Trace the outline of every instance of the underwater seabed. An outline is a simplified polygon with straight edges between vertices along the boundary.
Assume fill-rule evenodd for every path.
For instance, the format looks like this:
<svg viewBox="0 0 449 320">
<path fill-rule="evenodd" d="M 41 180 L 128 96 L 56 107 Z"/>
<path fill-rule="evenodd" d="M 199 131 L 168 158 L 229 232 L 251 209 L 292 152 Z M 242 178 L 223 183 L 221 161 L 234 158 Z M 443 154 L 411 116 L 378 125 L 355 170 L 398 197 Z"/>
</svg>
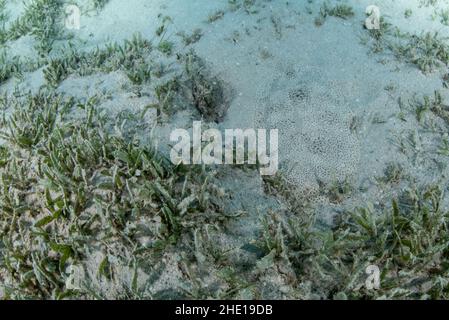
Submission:
<svg viewBox="0 0 449 320">
<path fill-rule="evenodd" d="M 0 0 L 0 297 L 4 299 L 137 299 L 210 298 L 233 299 L 448 299 L 448 207 L 449 107 L 448 103 L 449 23 L 449 0 L 318 0 L 296 1 L 252 0 L 126 0 Z M 190 164 L 171 161 L 171 134 L 178 129 L 188 137 L 199 120 L 203 131 L 218 135 L 228 129 L 277 130 L 279 167 L 275 175 L 260 175 L 261 163 L 233 164 L 222 162 Z M 367 9 L 374 4 L 379 9 L 379 29 L 366 29 Z M 368 283 L 373 269 L 379 271 L 376 287 Z"/>
</svg>

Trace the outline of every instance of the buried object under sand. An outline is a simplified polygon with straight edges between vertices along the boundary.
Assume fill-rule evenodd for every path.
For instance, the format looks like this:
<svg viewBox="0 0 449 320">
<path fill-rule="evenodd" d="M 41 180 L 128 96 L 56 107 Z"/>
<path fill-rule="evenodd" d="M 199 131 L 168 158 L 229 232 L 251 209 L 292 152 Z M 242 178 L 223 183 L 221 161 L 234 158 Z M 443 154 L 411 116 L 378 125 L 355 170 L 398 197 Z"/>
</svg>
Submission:
<svg viewBox="0 0 449 320">
<path fill-rule="evenodd" d="M 229 103 L 226 92 L 224 83 L 219 78 L 212 76 L 207 72 L 203 61 L 192 51 L 185 55 L 185 69 L 187 77 L 186 85 L 189 89 L 192 102 L 195 107 L 200 113 L 206 121 L 221 122 L 223 119 L 229 107 Z"/>
</svg>

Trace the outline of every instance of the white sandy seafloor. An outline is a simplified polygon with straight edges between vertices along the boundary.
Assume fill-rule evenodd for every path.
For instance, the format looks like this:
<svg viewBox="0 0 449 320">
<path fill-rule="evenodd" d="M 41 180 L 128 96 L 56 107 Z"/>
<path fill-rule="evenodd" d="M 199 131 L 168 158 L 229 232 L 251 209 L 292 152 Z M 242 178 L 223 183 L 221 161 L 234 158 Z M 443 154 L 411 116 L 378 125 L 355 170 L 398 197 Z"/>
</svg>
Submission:
<svg viewBox="0 0 449 320">
<path fill-rule="evenodd" d="M 375 178 L 381 176 L 389 163 L 399 163 L 419 184 L 435 182 L 447 184 L 447 157 L 441 156 L 440 163 L 434 162 L 432 132 L 421 135 L 414 154 L 401 152 L 394 141 L 418 132 L 419 126 L 412 112 L 404 120 L 397 116 L 401 111 L 398 99 L 405 101 L 440 90 L 445 98 L 449 90 L 442 87 L 442 70 L 425 74 L 415 66 L 397 59 L 390 53 L 372 53 L 362 39 L 366 34 L 363 25 L 367 5 L 377 5 L 388 21 L 405 32 L 418 33 L 437 30 L 441 36 L 449 36 L 449 27 L 432 18 L 435 7 L 421 7 L 418 0 L 364 0 L 328 1 L 333 4 L 345 3 L 354 7 L 355 17 L 345 20 L 329 16 L 320 28 L 313 23 L 323 1 L 279 1 L 259 0 L 254 6 L 254 12 L 248 13 L 242 9 L 231 11 L 227 0 L 110 0 L 99 13 L 92 12 L 81 17 L 81 29 L 73 32 L 73 41 L 80 50 L 88 50 L 114 41 L 121 42 L 139 32 L 145 39 L 152 39 L 160 23 L 159 14 L 170 16 L 172 20 L 167 37 L 175 43 L 175 52 L 186 50 L 177 33 L 183 31 L 189 33 L 198 28 L 204 33 L 201 39 L 189 47 L 207 62 L 208 69 L 230 87 L 230 106 L 221 124 L 208 124 L 222 129 L 235 128 L 279 128 L 279 144 L 280 172 L 297 187 L 298 192 L 314 199 L 314 209 L 319 220 L 324 226 L 331 223 L 331 218 L 346 208 L 352 208 L 371 202 L 382 207 L 391 195 L 400 192 L 402 185 L 379 187 Z M 245 212 L 239 221 L 234 222 L 222 239 L 225 246 L 237 247 L 251 241 L 260 227 L 259 218 L 271 208 L 283 207 L 282 203 L 273 196 L 264 193 L 263 181 L 257 172 L 229 169 L 221 176 L 222 186 L 232 194 L 230 206 L 233 210 Z M 115 114 L 125 109 L 139 112 L 152 101 L 154 97 L 134 94 L 129 79 L 120 70 L 109 74 L 96 74 L 85 77 L 71 76 L 60 84 L 57 90 L 78 97 L 85 97 L 100 93 L 108 97 L 101 106 Z M 161 272 L 152 288 L 152 292 L 168 292 L 178 285 L 183 276 L 176 264 L 176 253 L 167 253 L 161 262 Z M 152 137 L 159 140 L 160 149 L 164 151 L 172 128 L 191 128 L 195 110 L 184 110 L 157 124 Z M 16 86 L 23 90 L 37 91 L 44 82 L 42 69 L 8 81 L 0 86 L 0 93 L 12 94 Z M 332 203 L 323 193 L 321 185 L 348 180 L 356 189 L 340 203 Z M 266 275 L 267 297 L 284 298 L 289 296 L 289 288 L 276 274 Z M 33 37 L 24 37 L 8 44 L 8 53 L 32 58 L 37 54 L 33 48 Z M 24 8 L 19 1 L 11 1 L 8 6 L 13 18 Z M 208 16 L 218 10 L 225 11 L 224 17 L 211 23 L 207 22 Z M 248 259 L 243 252 L 235 252 L 236 261 Z M 404 17 L 405 9 L 411 9 L 413 13 L 409 18 Z M 123 266 L 123 279 L 131 277 Z M 440 8 L 449 8 L 444 0 Z M 357 130 L 351 129 L 356 120 Z"/>
</svg>

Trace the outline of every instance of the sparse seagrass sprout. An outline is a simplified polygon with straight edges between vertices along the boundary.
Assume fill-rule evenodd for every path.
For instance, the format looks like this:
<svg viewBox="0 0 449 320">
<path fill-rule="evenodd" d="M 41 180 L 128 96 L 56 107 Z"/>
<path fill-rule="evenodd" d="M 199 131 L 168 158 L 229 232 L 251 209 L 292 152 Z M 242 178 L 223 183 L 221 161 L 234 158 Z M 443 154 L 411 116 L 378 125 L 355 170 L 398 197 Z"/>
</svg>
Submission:
<svg viewBox="0 0 449 320">
<path fill-rule="evenodd" d="M 256 3 L 256 0 L 244 0 L 243 3 L 243 7 L 246 13 L 249 14 L 256 14 L 258 12 L 257 9 L 254 8 Z"/>
<path fill-rule="evenodd" d="M 145 39 L 139 34 L 135 34 L 130 40 L 125 40 L 123 44 L 112 43 L 105 46 L 105 48 L 97 48 L 89 52 L 81 52 L 70 46 L 68 50 L 64 51 L 62 56 L 55 59 L 52 58 L 44 70 L 44 76 L 47 83 L 52 87 L 57 87 L 61 81 L 71 74 L 76 74 L 85 76 L 97 71 L 108 72 L 116 70 L 124 70 L 134 83 L 141 83 L 149 80 L 151 67 L 149 55 L 153 50 L 151 42 Z"/>
<path fill-rule="evenodd" d="M 410 9 L 406 9 L 404 12 L 404 17 L 407 19 L 411 17 L 413 13 L 414 12 Z"/>
<path fill-rule="evenodd" d="M 422 122 L 426 113 L 431 112 L 438 116 L 444 120 L 449 123 L 449 106 L 445 104 L 442 97 L 440 92 L 435 91 L 433 97 L 429 96 L 424 96 L 421 100 L 414 98 L 410 103 L 411 107 L 415 110 L 416 118 L 418 122 Z"/>
<path fill-rule="evenodd" d="M 343 5 L 336 5 L 335 7 L 328 9 L 327 13 L 328 13 L 329 16 L 340 17 L 338 18 L 346 19 L 351 17 L 354 16 L 353 8 L 347 5 L 341 4 Z"/>
<path fill-rule="evenodd" d="M 100 10 L 104 8 L 109 1 L 110 0 L 92 0 L 93 7 L 97 10 Z"/>
<path fill-rule="evenodd" d="M 326 1 L 320 8 L 319 15 L 315 18 L 314 22 L 316 26 L 320 26 L 324 24 L 325 21 L 328 16 L 332 16 L 337 17 L 343 19 L 347 19 L 355 15 L 354 14 L 352 7 L 349 6 L 344 4 L 340 5 L 337 5 L 333 7 L 329 7 L 328 3 Z"/>
<path fill-rule="evenodd" d="M 275 32 L 277 40 L 282 38 L 282 22 L 279 16 L 275 15 L 271 15 L 270 20 Z"/>
<path fill-rule="evenodd" d="M 8 14 L 6 10 L 6 0 L 0 0 L 0 45 L 5 43 L 7 40 L 7 36 L 6 23 L 8 19 Z"/>
<path fill-rule="evenodd" d="M 20 75 L 21 71 L 23 68 L 23 64 L 19 56 L 15 56 L 11 58 L 7 55 L 6 51 L 0 51 L 0 83 L 1 83 L 14 76 L 15 75 Z"/>
<path fill-rule="evenodd" d="M 225 14 L 226 13 L 222 10 L 219 10 L 210 15 L 209 16 L 207 21 L 210 23 L 212 23 L 223 18 Z"/>
<path fill-rule="evenodd" d="M 449 9 L 445 10 L 441 10 L 439 14 L 440 18 L 440 21 L 443 25 L 448 26 L 449 24 Z"/>
<path fill-rule="evenodd" d="M 404 44 L 393 45 L 392 48 L 398 58 L 402 58 L 415 65 L 421 70 L 426 73 L 433 71 L 439 67 L 448 65 L 449 61 L 449 47 L 446 43 L 446 38 L 440 37 L 438 33 L 427 32 L 427 33 L 419 35 L 411 35 L 407 42 Z"/>
<path fill-rule="evenodd" d="M 406 176 L 404 172 L 404 168 L 399 164 L 394 162 L 389 162 L 391 163 L 388 163 L 384 171 L 384 175 L 382 177 L 376 178 L 377 181 L 381 183 L 390 184 L 397 184 L 402 181 L 401 180 L 405 178 Z"/>
<path fill-rule="evenodd" d="M 168 56 L 170 56 L 171 55 L 173 51 L 174 43 L 170 41 L 166 40 L 164 40 L 160 42 L 157 48 L 160 52 Z"/>
<path fill-rule="evenodd" d="M 197 28 L 189 35 L 184 32 L 178 32 L 177 35 L 181 37 L 185 46 L 188 46 L 195 43 L 199 41 L 203 35 L 202 30 L 198 28 Z"/>
<path fill-rule="evenodd" d="M 229 106 L 229 102 L 226 96 L 223 82 L 219 79 L 208 74 L 204 65 L 204 62 L 191 50 L 184 58 L 185 71 L 187 78 L 185 86 L 187 87 L 193 104 L 196 108 L 207 121 L 211 121 L 220 122 L 224 117 Z"/>
</svg>

